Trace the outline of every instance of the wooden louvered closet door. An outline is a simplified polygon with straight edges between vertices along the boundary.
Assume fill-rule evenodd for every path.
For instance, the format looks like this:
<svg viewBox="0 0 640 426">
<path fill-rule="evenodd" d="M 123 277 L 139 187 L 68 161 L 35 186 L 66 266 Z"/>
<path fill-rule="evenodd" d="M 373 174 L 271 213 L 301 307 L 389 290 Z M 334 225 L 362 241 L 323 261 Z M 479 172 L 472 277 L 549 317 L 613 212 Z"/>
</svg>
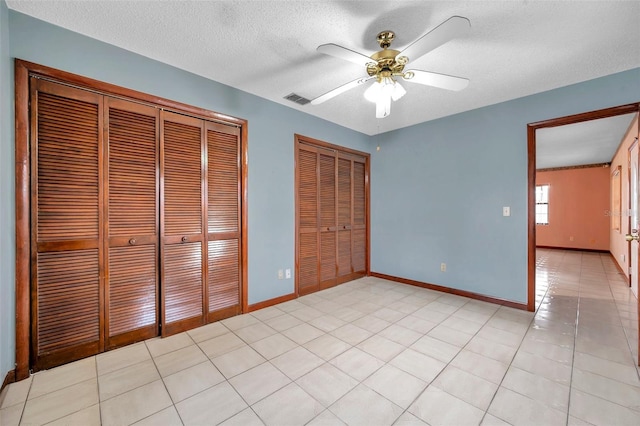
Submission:
<svg viewBox="0 0 640 426">
<path fill-rule="evenodd" d="M 297 192 L 298 198 L 297 216 L 298 220 L 298 272 L 298 294 L 303 295 L 319 290 L 319 231 L 319 175 L 318 171 L 319 157 L 316 148 L 298 144 L 297 172 L 298 182 Z"/>
<path fill-rule="evenodd" d="M 366 275 L 368 270 L 367 233 L 367 158 L 338 150 L 302 143 L 299 138 L 296 145 L 297 151 L 297 272 L 298 294 L 302 295 L 334 286 Z"/>
<path fill-rule="evenodd" d="M 161 259 L 163 290 L 161 294 L 162 306 L 162 336 L 172 334 L 204 324 L 206 293 L 205 281 L 207 264 L 205 224 L 205 185 L 203 161 L 205 150 L 203 120 L 163 111 L 161 115 L 161 176 L 162 188 L 161 221 L 162 252 Z"/>
<path fill-rule="evenodd" d="M 158 169 L 159 111 L 155 108 L 126 101 L 107 98 L 105 102 L 108 155 L 106 174 L 107 188 L 107 219 L 105 227 L 108 238 L 105 251 L 107 272 L 106 305 L 107 348 L 118 346 L 153 337 L 158 335 L 158 238 L 159 232 L 158 189 Z"/>
<path fill-rule="evenodd" d="M 240 129 L 234 126 L 206 122 L 207 161 L 207 215 L 208 231 L 207 240 L 208 266 L 207 282 L 208 298 L 207 321 L 213 321 L 239 314 L 241 310 L 241 223 L 240 219 L 241 205 L 241 168 Z"/>
<path fill-rule="evenodd" d="M 101 164 L 103 155 L 101 106 L 102 96 L 37 79 L 31 77 L 31 128 L 32 212 L 31 246 L 32 254 L 31 335 L 32 339 L 31 356 L 34 368 L 42 369 L 103 351 L 103 294 L 101 287 L 103 265 L 100 250 L 103 240 L 101 225 L 103 211 L 101 182 L 102 174 Z"/>
<path fill-rule="evenodd" d="M 353 204 L 353 209 L 351 227 L 351 236 L 352 246 L 351 250 L 352 258 L 351 264 L 353 273 L 357 277 L 366 275 L 368 270 L 367 259 L 367 204 L 366 179 L 367 173 L 366 166 L 366 159 L 359 157 L 354 157 L 352 164 Z"/>
</svg>

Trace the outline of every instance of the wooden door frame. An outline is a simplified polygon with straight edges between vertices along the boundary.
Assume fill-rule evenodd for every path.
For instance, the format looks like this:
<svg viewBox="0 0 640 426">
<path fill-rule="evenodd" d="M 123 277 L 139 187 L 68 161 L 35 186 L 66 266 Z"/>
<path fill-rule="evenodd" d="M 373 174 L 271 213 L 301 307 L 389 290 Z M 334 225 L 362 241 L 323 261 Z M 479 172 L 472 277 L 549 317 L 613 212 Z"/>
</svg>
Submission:
<svg viewBox="0 0 640 426">
<path fill-rule="evenodd" d="M 337 145 L 298 134 L 294 134 L 294 177 L 295 209 L 294 213 L 295 217 L 295 272 L 294 297 L 299 297 L 299 211 L 300 203 L 298 190 L 299 186 L 299 166 L 298 162 L 299 154 L 299 144 L 303 143 L 308 145 L 340 152 L 351 154 L 365 158 L 365 197 L 366 239 L 365 272 L 367 276 L 370 274 L 370 154 L 368 153 Z"/>
<path fill-rule="evenodd" d="M 30 249 L 30 217 L 31 201 L 30 180 L 31 170 L 29 150 L 30 125 L 29 112 L 29 76 L 37 76 L 79 88 L 160 108 L 170 111 L 203 119 L 238 126 L 241 130 L 241 213 L 241 281 L 241 298 L 242 312 L 248 312 L 248 183 L 248 120 L 238 118 L 171 100 L 144 93 L 15 58 L 14 69 L 15 109 L 15 159 L 16 267 L 15 290 L 15 341 L 16 345 L 15 362 L 15 380 L 19 381 L 30 376 L 30 327 L 31 315 L 30 268 L 31 262 Z"/>
</svg>

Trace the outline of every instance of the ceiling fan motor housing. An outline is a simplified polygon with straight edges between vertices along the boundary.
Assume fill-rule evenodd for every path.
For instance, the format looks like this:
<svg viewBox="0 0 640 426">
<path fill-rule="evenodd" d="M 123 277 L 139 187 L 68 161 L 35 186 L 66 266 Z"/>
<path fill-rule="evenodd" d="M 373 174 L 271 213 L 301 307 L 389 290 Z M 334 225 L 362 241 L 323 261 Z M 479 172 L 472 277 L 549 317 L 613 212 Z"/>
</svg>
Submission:
<svg viewBox="0 0 640 426">
<path fill-rule="evenodd" d="M 378 34 L 377 40 L 382 50 L 371 55 L 372 62 L 367 64 L 367 72 L 370 76 L 374 76 L 378 78 L 378 80 L 385 77 L 389 77 L 393 75 L 402 75 L 403 70 L 408 61 L 408 58 L 404 56 L 398 56 L 401 52 L 390 48 L 391 42 L 395 39 L 395 34 L 391 31 L 383 31 Z"/>
</svg>

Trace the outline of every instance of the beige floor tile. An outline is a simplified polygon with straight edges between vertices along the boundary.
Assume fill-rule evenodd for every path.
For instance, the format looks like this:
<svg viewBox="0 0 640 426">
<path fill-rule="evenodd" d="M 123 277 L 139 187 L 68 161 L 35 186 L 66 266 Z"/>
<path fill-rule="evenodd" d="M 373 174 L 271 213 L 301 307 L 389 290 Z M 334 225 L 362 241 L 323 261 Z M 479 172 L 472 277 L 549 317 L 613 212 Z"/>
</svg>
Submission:
<svg viewBox="0 0 640 426">
<path fill-rule="evenodd" d="M 436 322 L 428 321 L 422 318 L 412 315 L 408 315 L 410 316 L 405 317 L 397 322 L 396 325 L 402 326 L 409 329 L 422 334 L 425 334 L 439 324 Z"/>
<path fill-rule="evenodd" d="M 457 368 L 450 365 L 430 384 L 484 411 L 487 409 L 498 388 L 498 384 L 496 384 L 465 371 Z"/>
<path fill-rule="evenodd" d="M 301 345 L 310 341 L 324 334 L 324 332 L 306 323 L 303 323 L 286 330 L 281 333 L 293 341 Z"/>
<path fill-rule="evenodd" d="M 226 334 L 231 331 L 220 322 L 216 322 L 191 330 L 189 330 L 188 333 L 195 342 L 198 343 Z"/>
<path fill-rule="evenodd" d="M 482 328 L 482 324 L 478 322 L 467 320 L 454 314 L 448 318 L 441 323 L 441 326 L 445 326 L 451 329 L 467 334 L 474 335 Z"/>
<path fill-rule="evenodd" d="M 515 348 L 518 348 L 522 341 L 523 335 L 510 332 L 492 327 L 489 325 L 485 325 L 477 334 L 478 337 L 483 338 L 490 341 Z"/>
<path fill-rule="evenodd" d="M 157 357 L 182 348 L 196 344 L 187 332 L 183 332 L 172 336 L 161 338 L 161 337 L 150 339 L 145 342 L 152 357 Z"/>
<path fill-rule="evenodd" d="M 435 323 L 436 325 L 440 323 L 450 316 L 450 314 L 445 313 L 432 309 L 431 304 L 436 303 L 434 302 L 421 308 L 411 315 L 422 319 L 429 322 Z M 443 306 L 448 306 L 447 304 Z"/>
<path fill-rule="evenodd" d="M 249 344 L 250 344 L 263 339 L 277 333 L 274 329 L 262 323 L 258 323 L 236 330 L 234 333 L 244 341 Z"/>
<path fill-rule="evenodd" d="M 225 421 L 219 424 L 222 426 L 263 426 L 264 424 L 257 415 L 251 408 L 247 408 Z"/>
<path fill-rule="evenodd" d="M 482 421 L 481 426 L 510 426 L 510 423 L 507 422 L 492 415 L 488 413 L 485 413 L 485 415 Z"/>
<path fill-rule="evenodd" d="M 451 361 L 451 365 L 479 377 L 496 384 L 500 384 L 508 369 L 509 365 L 481 355 L 477 354 L 466 349 L 464 349 Z"/>
<path fill-rule="evenodd" d="M 434 426 L 439 425 L 478 425 L 485 412 L 433 386 L 429 386 L 409 408 L 409 412 L 429 424 Z"/>
<path fill-rule="evenodd" d="M 512 362 L 516 349 L 478 336 L 475 336 L 465 347 L 465 349 L 501 362 L 509 364 Z"/>
<path fill-rule="evenodd" d="M 207 357 L 197 345 L 192 345 L 160 356 L 153 359 L 161 376 L 166 377 L 184 369 L 201 363 L 208 360 Z"/>
<path fill-rule="evenodd" d="M 317 416 L 305 426 L 345 426 L 347 425 L 343 422 L 329 410 L 327 409 Z"/>
<path fill-rule="evenodd" d="M 446 363 L 411 349 L 406 349 L 388 363 L 420 379 L 426 383 L 430 383 L 446 366 Z"/>
<path fill-rule="evenodd" d="M 384 307 L 373 312 L 372 315 L 376 317 L 384 320 L 390 323 L 394 323 L 405 317 L 408 314 L 391 308 L 389 303 L 389 307 Z"/>
<path fill-rule="evenodd" d="M 100 426 L 101 424 L 100 410 L 99 403 L 91 406 L 55 421 L 47 424 L 49 426 L 70 426 L 74 425 L 91 426 Z"/>
<path fill-rule="evenodd" d="M 97 379 L 93 378 L 83 382 L 75 384 L 39 397 L 28 400 L 25 406 L 21 422 L 26 425 L 31 424 L 44 424 L 61 418 L 96 404 L 98 403 L 98 392 Z"/>
<path fill-rule="evenodd" d="M 572 388 L 598 397 L 640 412 L 640 387 L 630 385 L 589 372 L 575 368 L 573 369 Z"/>
<path fill-rule="evenodd" d="M 570 415 L 587 422 L 596 425 L 637 426 L 640 422 L 640 413 L 630 409 L 573 388 L 571 395 Z"/>
<path fill-rule="evenodd" d="M 574 367 L 586 372 L 590 372 L 637 387 L 640 387 L 640 380 L 634 366 L 630 365 L 625 365 L 576 351 L 574 358 Z"/>
<path fill-rule="evenodd" d="M 347 324 L 331 332 L 330 334 L 340 339 L 353 346 L 358 344 L 374 334 L 352 324 Z"/>
<path fill-rule="evenodd" d="M 266 320 L 264 323 L 279 332 L 282 332 L 298 325 L 302 324 L 304 322 L 296 318 L 289 314 L 285 314 Z"/>
<path fill-rule="evenodd" d="M 487 412 L 511 424 L 555 426 L 553 425 L 565 425 L 567 418 L 566 412 L 559 411 L 511 390 L 501 387 L 496 394 Z"/>
<path fill-rule="evenodd" d="M 407 411 L 402 414 L 396 421 L 393 426 L 428 426 L 427 424 L 412 414 Z"/>
<path fill-rule="evenodd" d="M 168 407 L 172 405 L 171 400 L 162 381 L 158 380 L 100 403 L 102 424 L 105 426 L 112 425 L 132 424 Z"/>
<path fill-rule="evenodd" d="M 460 350 L 460 348 L 454 345 L 442 341 L 428 336 L 424 336 L 413 344 L 410 348 L 429 356 L 437 359 L 446 363 L 450 362 L 457 354 Z"/>
<path fill-rule="evenodd" d="M 6 408 L 15 405 L 19 404 L 23 405 L 27 398 L 29 393 L 33 378 L 33 376 L 29 376 L 28 378 L 18 382 L 13 383 L 6 387 L 2 392 L 0 403 L 0 408 Z"/>
<path fill-rule="evenodd" d="M 270 363 L 264 363 L 229 380 L 229 382 L 249 405 L 251 405 L 290 383 L 290 379 Z"/>
<path fill-rule="evenodd" d="M 361 384 L 349 392 L 335 403 L 329 408 L 335 415 L 348 425 L 392 425 L 404 410 L 367 387 Z"/>
<path fill-rule="evenodd" d="M 149 359 L 140 363 L 136 364 L 99 376 L 98 378 L 100 401 L 106 400 L 136 388 L 160 379 L 160 376 L 153 361 Z"/>
<path fill-rule="evenodd" d="M 234 334 L 232 333 L 227 333 L 199 343 L 197 344 L 209 358 L 214 358 L 244 346 L 247 344 Z"/>
<path fill-rule="evenodd" d="M 373 315 L 366 315 L 351 323 L 358 327 L 366 330 L 372 333 L 377 333 L 383 330 L 389 326 L 391 322 L 385 320 L 377 317 Z"/>
<path fill-rule="evenodd" d="M 565 412 L 568 410 L 569 396 L 570 388 L 567 386 L 548 379 L 544 377 L 533 374 L 512 366 L 506 374 L 501 386 L 519 393 L 557 410 Z"/>
<path fill-rule="evenodd" d="M 367 314 L 352 308 L 345 306 L 342 307 L 332 312 L 332 315 L 346 322 L 351 322 Z"/>
<path fill-rule="evenodd" d="M 357 345 L 357 347 L 370 354 L 386 362 L 387 362 L 396 356 L 406 348 L 404 346 L 394 342 L 379 335 L 374 335 Z"/>
<path fill-rule="evenodd" d="M 311 307 L 306 307 L 301 309 L 295 310 L 289 313 L 293 316 L 304 322 L 309 322 L 314 319 L 320 317 L 324 315 L 324 313 L 318 310 Z"/>
<path fill-rule="evenodd" d="M 279 333 L 256 342 L 250 345 L 266 359 L 271 359 L 284 353 L 298 346 L 298 344 Z"/>
<path fill-rule="evenodd" d="M 428 334 L 429 336 L 461 348 L 467 344 L 473 337 L 473 334 L 464 333 L 446 326 L 445 327 L 444 322 L 432 329 Z"/>
<path fill-rule="evenodd" d="M 427 383 L 391 365 L 385 365 L 370 376 L 362 383 L 364 384 L 400 407 L 406 409 L 427 386 Z"/>
<path fill-rule="evenodd" d="M 96 368 L 95 357 L 90 357 L 85 359 L 34 374 L 28 398 L 31 399 L 63 388 L 78 383 L 97 377 Z"/>
<path fill-rule="evenodd" d="M 323 359 L 317 356 L 303 347 L 298 347 L 271 360 L 272 364 L 288 376 L 290 379 L 295 380 L 324 363 Z"/>
<path fill-rule="evenodd" d="M 228 419 L 247 408 L 247 405 L 228 382 L 223 382 L 215 386 L 193 396 L 176 404 L 176 408 L 185 426 L 194 425 L 202 425 L 217 424 Z"/>
<path fill-rule="evenodd" d="M 513 366 L 528 372 L 554 381 L 564 385 L 569 385 L 571 378 L 571 366 L 537 355 L 523 351 L 519 351 L 514 358 L 512 365 Z"/>
<path fill-rule="evenodd" d="M 327 333 L 332 331 L 346 324 L 345 322 L 331 315 L 323 315 L 312 320 L 308 322 L 313 326 Z"/>
<path fill-rule="evenodd" d="M 331 364 L 358 380 L 361 381 L 370 375 L 384 365 L 385 362 L 355 347 L 338 356 L 330 361 Z"/>
<path fill-rule="evenodd" d="M 14 404 L 5 408 L 0 409 L 0 425 L 7 426 L 19 426 L 25 403 L 23 401 L 22 403 Z"/>
<path fill-rule="evenodd" d="M 174 406 L 171 406 L 158 412 L 133 424 L 139 426 L 182 426 L 183 424 Z"/>
<path fill-rule="evenodd" d="M 255 324 L 259 324 L 261 322 L 256 318 L 249 314 L 243 314 L 245 315 L 240 315 L 226 319 L 221 321 L 222 325 L 233 331 Z"/>
<path fill-rule="evenodd" d="M 359 382 L 330 364 L 322 364 L 317 368 L 305 375 L 299 378 L 296 383 L 317 400 L 326 407 L 328 407 L 360 383 Z"/>
<path fill-rule="evenodd" d="M 272 425 L 277 426 L 286 424 L 299 425 L 303 425 L 321 413 L 325 409 L 322 405 L 308 394 L 295 383 L 291 383 L 260 401 L 252 406 L 257 415 L 263 420 L 266 425 Z"/>
<path fill-rule="evenodd" d="M 325 334 L 303 345 L 304 347 L 313 353 L 326 361 L 328 361 L 333 358 L 351 348 L 351 345 L 329 334 Z"/>
<path fill-rule="evenodd" d="M 227 379 L 235 376 L 266 361 L 266 359 L 249 346 L 244 346 L 240 348 L 220 356 L 212 359 L 213 363 Z"/>
<path fill-rule="evenodd" d="M 493 313 L 479 312 L 473 310 L 473 308 L 469 309 L 466 305 L 454 313 L 450 318 L 458 318 L 463 319 L 467 321 L 473 322 L 481 326 L 488 322 L 491 317 Z"/>
<path fill-rule="evenodd" d="M 558 345 L 541 342 L 537 342 L 528 340 L 524 340 L 519 350 L 540 356 L 558 362 L 566 364 L 571 364 L 573 361 L 573 352 L 570 348 L 558 346 Z"/>
<path fill-rule="evenodd" d="M 117 349 L 100 354 L 96 356 L 96 360 L 98 371 L 98 375 L 102 375 L 116 370 L 122 368 L 142 362 L 151 358 L 151 356 L 144 342 L 141 342 L 136 344 Z"/>
<path fill-rule="evenodd" d="M 284 314 L 284 312 L 279 309 L 275 306 L 272 306 L 251 312 L 251 315 L 263 322 L 270 319 Z"/>
<path fill-rule="evenodd" d="M 377 334 L 392 341 L 407 347 L 416 342 L 423 334 L 417 332 L 399 325 L 397 324 L 393 324 L 388 327 Z"/>
<path fill-rule="evenodd" d="M 163 379 L 165 385 L 174 403 L 176 403 L 192 396 L 204 390 L 214 386 L 226 380 L 221 373 L 216 369 L 210 361 L 205 361 L 203 363 L 190 367 L 168 376 Z"/>
</svg>

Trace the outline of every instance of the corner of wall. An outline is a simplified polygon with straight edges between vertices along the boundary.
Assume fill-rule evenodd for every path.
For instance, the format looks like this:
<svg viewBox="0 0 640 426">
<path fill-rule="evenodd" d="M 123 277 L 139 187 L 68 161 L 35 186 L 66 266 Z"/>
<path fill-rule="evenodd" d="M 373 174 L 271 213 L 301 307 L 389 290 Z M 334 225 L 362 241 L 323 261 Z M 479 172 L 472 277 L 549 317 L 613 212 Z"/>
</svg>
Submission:
<svg viewBox="0 0 640 426">
<path fill-rule="evenodd" d="M 14 193 L 13 187 L 15 166 L 13 161 L 14 157 L 14 151 L 12 137 L 12 100 L 11 69 L 12 63 L 9 50 L 9 11 L 5 0 L 0 0 L 0 112 L 0 167 L 0 233 L 3 237 L 0 242 L 0 383 L 12 369 L 13 371 L 15 355 L 15 318 L 14 314 L 15 252 L 15 224 L 14 211 L 12 210 Z"/>
</svg>

